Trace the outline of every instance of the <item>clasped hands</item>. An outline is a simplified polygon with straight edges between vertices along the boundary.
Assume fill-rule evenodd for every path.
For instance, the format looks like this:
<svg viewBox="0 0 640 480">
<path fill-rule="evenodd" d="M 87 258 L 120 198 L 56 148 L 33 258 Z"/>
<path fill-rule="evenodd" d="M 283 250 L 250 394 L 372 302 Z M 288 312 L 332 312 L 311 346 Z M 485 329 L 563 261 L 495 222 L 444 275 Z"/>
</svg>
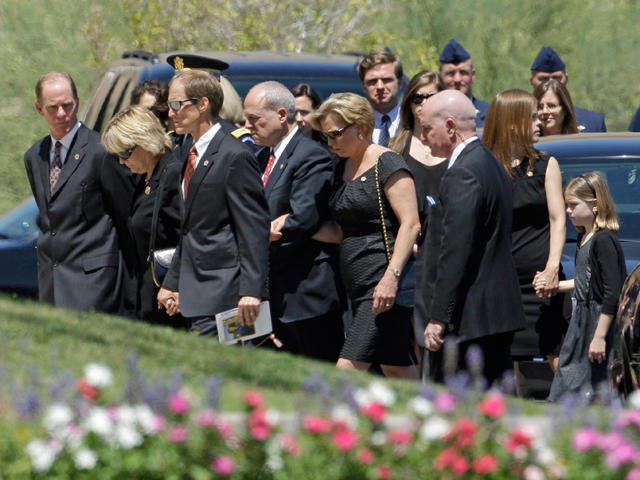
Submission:
<svg viewBox="0 0 640 480">
<path fill-rule="evenodd" d="M 559 281 L 557 271 L 553 271 L 546 269 L 543 271 L 537 271 L 532 283 L 537 296 L 542 299 L 547 299 L 558 293 Z"/>
</svg>

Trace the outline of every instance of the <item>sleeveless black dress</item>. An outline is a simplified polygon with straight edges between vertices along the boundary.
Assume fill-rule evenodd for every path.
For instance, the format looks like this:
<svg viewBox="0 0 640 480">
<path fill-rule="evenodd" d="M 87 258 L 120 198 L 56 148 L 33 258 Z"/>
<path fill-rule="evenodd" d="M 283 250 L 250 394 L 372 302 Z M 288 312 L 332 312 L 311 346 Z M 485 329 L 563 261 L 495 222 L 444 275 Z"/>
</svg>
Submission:
<svg viewBox="0 0 640 480">
<path fill-rule="evenodd" d="M 525 330 L 516 333 L 512 345 L 511 354 L 515 357 L 544 357 L 549 354 L 558 354 L 562 341 L 562 337 L 567 327 L 567 320 L 563 314 L 564 294 L 558 294 L 548 299 L 541 299 L 536 296 L 532 282 L 537 271 L 543 271 L 546 265 L 549 253 L 550 227 L 545 187 L 545 178 L 549 158 L 549 154 L 542 154 L 535 164 L 531 174 L 527 174 L 528 160 L 523 160 L 520 165 L 514 168 L 512 181 L 513 191 L 512 249 L 525 313 Z M 560 265 L 559 278 L 564 278 Z"/>
<path fill-rule="evenodd" d="M 336 168 L 333 194 L 330 200 L 330 206 L 333 217 L 343 230 L 343 239 L 340 245 L 340 268 L 342 277 L 351 301 L 353 320 L 341 352 L 340 357 L 352 360 L 386 365 L 407 366 L 413 363 L 410 352 L 412 335 L 410 323 L 411 308 L 394 305 L 390 310 L 378 315 L 372 314 L 373 292 L 388 266 L 382 230 L 375 180 L 374 166 L 352 181 L 343 181 L 345 163 L 344 159 Z M 398 222 L 384 194 L 384 185 L 391 175 L 400 170 L 410 172 L 404 160 L 395 152 L 385 152 L 378 159 L 380 188 L 390 248 L 392 253 Z"/>
</svg>

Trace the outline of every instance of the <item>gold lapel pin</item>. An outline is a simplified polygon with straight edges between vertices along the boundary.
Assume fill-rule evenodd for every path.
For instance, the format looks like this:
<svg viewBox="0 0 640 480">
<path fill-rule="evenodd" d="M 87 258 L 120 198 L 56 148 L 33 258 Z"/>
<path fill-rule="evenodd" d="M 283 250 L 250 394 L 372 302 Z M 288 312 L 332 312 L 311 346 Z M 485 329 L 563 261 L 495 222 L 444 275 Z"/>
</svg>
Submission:
<svg viewBox="0 0 640 480">
<path fill-rule="evenodd" d="M 208 166 L 209 163 L 208 160 L 205 160 L 203 164 L 204 164 L 205 167 Z"/>
<path fill-rule="evenodd" d="M 284 166 L 283 164 L 280 164 L 280 168 L 281 170 L 285 167 Z"/>
<path fill-rule="evenodd" d="M 74 159 L 77 160 L 79 159 L 79 154 L 76 153 L 74 156 Z"/>
<path fill-rule="evenodd" d="M 366 176 L 362 176 L 360 180 L 363 182 L 367 181 L 366 180 Z"/>
</svg>

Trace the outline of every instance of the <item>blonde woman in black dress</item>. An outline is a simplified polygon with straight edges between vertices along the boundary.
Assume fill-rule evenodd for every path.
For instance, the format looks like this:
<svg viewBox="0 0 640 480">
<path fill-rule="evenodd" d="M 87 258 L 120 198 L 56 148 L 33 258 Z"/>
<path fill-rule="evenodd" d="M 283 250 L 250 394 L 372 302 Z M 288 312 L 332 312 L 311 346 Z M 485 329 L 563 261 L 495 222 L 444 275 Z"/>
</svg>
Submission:
<svg viewBox="0 0 640 480">
<path fill-rule="evenodd" d="M 341 272 L 350 297 L 354 320 L 349 330 L 337 364 L 338 368 L 366 370 L 373 364 L 379 365 L 386 376 L 409 378 L 418 378 L 411 349 L 411 308 L 395 304 L 398 281 L 420 229 L 415 189 L 411 173 L 402 157 L 389 149 L 372 143 L 371 139 L 374 123 L 373 110 L 365 98 L 351 93 L 333 94 L 312 116 L 312 125 L 328 137 L 328 145 L 341 159 L 336 168 L 334 188 L 330 206 L 335 221 L 324 225 L 313 238 L 320 241 L 340 243 L 340 258 Z M 383 238 L 382 211 L 389 245 L 388 253 Z"/>
</svg>

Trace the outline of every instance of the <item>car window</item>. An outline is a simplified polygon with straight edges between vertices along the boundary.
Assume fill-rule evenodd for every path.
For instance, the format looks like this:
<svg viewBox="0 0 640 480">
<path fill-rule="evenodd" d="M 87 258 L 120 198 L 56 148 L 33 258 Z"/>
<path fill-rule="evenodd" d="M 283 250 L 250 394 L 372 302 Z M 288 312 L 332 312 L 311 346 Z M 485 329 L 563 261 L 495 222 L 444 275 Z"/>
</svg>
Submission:
<svg viewBox="0 0 640 480">
<path fill-rule="evenodd" d="M 31 241 L 37 238 L 39 230 L 37 225 L 38 211 L 35 201 L 32 198 L 12 210 L 7 214 L 0 218 L 0 238 L 7 239 L 25 241 Z"/>
<path fill-rule="evenodd" d="M 558 158 L 562 172 L 563 186 L 572 178 L 587 172 L 597 172 L 607 180 L 616 208 L 620 224 L 619 239 L 640 239 L 640 158 L 627 157 L 622 159 L 599 158 L 580 159 L 576 158 Z M 567 238 L 577 238 L 577 233 L 572 224 L 567 219 Z"/>
</svg>

